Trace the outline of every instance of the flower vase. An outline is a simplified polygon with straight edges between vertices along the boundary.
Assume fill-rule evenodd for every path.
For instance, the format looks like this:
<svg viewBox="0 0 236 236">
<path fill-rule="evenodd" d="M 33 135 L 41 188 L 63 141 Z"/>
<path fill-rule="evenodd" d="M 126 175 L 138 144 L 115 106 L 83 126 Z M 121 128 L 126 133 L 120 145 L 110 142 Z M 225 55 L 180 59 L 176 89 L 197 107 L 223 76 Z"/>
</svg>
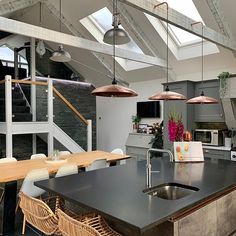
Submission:
<svg viewBox="0 0 236 236">
<path fill-rule="evenodd" d="M 138 129 L 138 124 L 133 124 L 133 133 L 137 133 Z"/>
</svg>

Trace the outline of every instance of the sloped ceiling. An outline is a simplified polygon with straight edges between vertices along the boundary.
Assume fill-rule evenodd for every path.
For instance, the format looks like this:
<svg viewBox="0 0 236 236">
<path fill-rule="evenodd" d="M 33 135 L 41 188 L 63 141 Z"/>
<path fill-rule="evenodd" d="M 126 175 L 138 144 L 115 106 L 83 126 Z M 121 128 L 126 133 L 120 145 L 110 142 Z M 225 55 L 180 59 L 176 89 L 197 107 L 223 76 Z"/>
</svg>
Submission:
<svg viewBox="0 0 236 236">
<path fill-rule="evenodd" d="M 142 39 L 139 38 L 129 26 L 129 22 L 126 21 L 125 17 L 122 17 L 122 24 L 132 37 L 145 53 L 149 52 L 149 46 L 153 54 L 164 59 L 166 58 L 166 45 L 147 19 L 145 18 L 143 13 L 126 5 L 120 4 L 126 14 L 129 14 L 129 18 L 142 30 Z M 112 68 L 112 64 L 111 57 L 104 55 L 98 55 L 99 57 L 88 51 L 76 48 L 65 47 L 71 54 L 73 58 L 86 65 L 102 73 L 97 73 L 75 62 L 70 62 L 71 66 L 86 78 L 87 81 L 92 83 L 96 86 L 107 84 L 111 82 L 109 78 L 101 74 L 112 74 L 104 67 L 104 63 L 107 67 Z M 83 27 L 79 20 L 106 6 L 111 9 L 111 0 L 71 0 L 69 1 L 62 1 L 62 9 L 63 15 L 73 28 L 83 37 L 92 40 L 96 39 L 91 35 L 87 29 Z M 130 71 L 125 71 L 117 62 L 117 75 L 128 83 L 149 80 L 165 78 L 165 71 L 158 67 L 153 66 L 141 69 Z M 177 61 L 174 56 L 170 52 L 170 66 L 173 68 L 172 79 L 179 79 L 184 75 L 198 73 L 200 70 L 200 58 L 183 61 Z M 208 56 L 204 59 L 207 64 L 206 68 L 213 71 L 216 67 L 220 70 L 236 67 L 236 60 L 230 51 L 220 48 L 220 53 Z M 19 11 L 7 15 L 9 17 L 35 25 L 39 25 L 39 3 Z M 224 1 L 220 0 L 221 8 L 225 17 L 224 20 L 229 24 L 233 34 L 236 38 L 235 14 L 233 9 L 236 9 L 236 1 L 232 0 Z M 193 0 L 201 15 L 206 25 L 216 30 L 220 31 L 217 23 L 205 0 Z M 59 26 L 58 15 L 53 14 L 44 4 L 42 26 L 50 29 L 59 30 Z M 58 10 L 58 0 L 50 0 L 48 2 Z M 50 42 L 49 45 L 53 50 L 57 49 L 58 45 Z M 64 25 L 63 32 L 72 34 L 69 28 Z M 144 40 L 150 44 L 145 46 Z"/>
</svg>

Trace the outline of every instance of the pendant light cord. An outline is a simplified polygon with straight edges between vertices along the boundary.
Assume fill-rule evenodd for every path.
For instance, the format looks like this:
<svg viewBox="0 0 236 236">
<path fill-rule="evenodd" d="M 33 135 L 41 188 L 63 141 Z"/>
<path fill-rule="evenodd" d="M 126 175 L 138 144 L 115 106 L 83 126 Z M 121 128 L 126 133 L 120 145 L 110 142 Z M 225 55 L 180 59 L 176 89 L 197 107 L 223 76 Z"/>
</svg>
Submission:
<svg viewBox="0 0 236 236">
<path fill-rule="evenodd" d="M 168 71 L 169 67 L 169 14 L 168 10 L 169 12 L 169 7 L 167 3 L 166 2 L 167 12 L 167 52 L 166 57 L 167 63 L 166 61 L 167 65 L 167 76 L 166 74 L 167 78 L 167 85 L 168 87 L 169 77 Z"/>
<path fill-rule="evenodd" d="M 201 64 L 202 68 L 202 91 L 201 96 L 204 96 L 203 85 L 204 72 L 203 74 L 204 70 L 204 47 L 203 43 L 204 45 L 203 36 L 203 23 L 202 25 L 202 29 L 201 27 L 202 31 L 202 35 L 201 46 L 202 56 L 201 60 L 202 66 Z"/>
<path fill-rule="evenodd" d="M 40 17 L 39 15 L 40 28 L 42 25 L 42 2 L 40 0 Z"/>
<path fill-rule="evenodd" d="M 61 23 L 62 19 L 62 4 L 61 0 L 59 0 L 59 5 L 60 19 L 60 32 L 62 32 L 62 21 Z"/>
<path fill-rule="evenodd" d="M 112 83 L 114 85 L 118 84 L 117 83 L 117 82 L 115 78 L 116 65 L 115 58 L 115 42 L 116 44 L 115 39 L 115 32 L 113 32 L 113 77 L 114 75 Z M 113 18 L 116 13 L 117 11 L 117 0 L 113 0 Z M 115 27 L 114 25 L 113 27 Z"/>
<path fill-rule="evenodd" d="M 166 69 L 167 85 L 165 91 L 169 91 L 168 83 L 169 81 L 169 75 L 168 71 L 169 67 L 169 6 L 167 2 L 164 2 L 160 3 L 154 6 L 154 10 L 157 6 L 158 7 L 165 4 L 167 9 L 166 14 L 167 12 L 166 17 L 167 24 L 166 26 L 167 38 L 166 45 L 167 43 L 166 59 Z"/>
</svg>

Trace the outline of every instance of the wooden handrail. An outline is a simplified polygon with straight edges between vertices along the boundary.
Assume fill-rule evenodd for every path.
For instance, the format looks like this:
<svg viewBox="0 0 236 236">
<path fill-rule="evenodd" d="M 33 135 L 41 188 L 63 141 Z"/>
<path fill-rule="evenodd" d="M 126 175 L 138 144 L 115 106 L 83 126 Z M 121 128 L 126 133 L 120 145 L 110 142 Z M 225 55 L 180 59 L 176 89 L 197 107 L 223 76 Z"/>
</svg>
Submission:
<svg viewBox="0 0 236 236">
<path fill-rule="evenodd" d="M 84 124 L 88 125 L 88 121 L 84 118 L 82 114 L 78 111 L 77 110 L 63 95 L 54 87 L 53 88 L 53 92 L 65 103 L 67 107 L 71 109 L 82 121 Z"/>
<path fill-rule="evenodd" d="M 1 82 L 0 80 L 0 84 L 4 84 L 5 82 L 5 80 L 2 80 Z"/>
<path fill-rule="evenodd" d="M 11 79 L 12 83 L 27 84 L 36 85 L 40 85 L 47 86 L 48 84 L 48 82 L 35 81 L 31 81 L 21 80 L 12 79 L 12 81 Z"/>
</svg>

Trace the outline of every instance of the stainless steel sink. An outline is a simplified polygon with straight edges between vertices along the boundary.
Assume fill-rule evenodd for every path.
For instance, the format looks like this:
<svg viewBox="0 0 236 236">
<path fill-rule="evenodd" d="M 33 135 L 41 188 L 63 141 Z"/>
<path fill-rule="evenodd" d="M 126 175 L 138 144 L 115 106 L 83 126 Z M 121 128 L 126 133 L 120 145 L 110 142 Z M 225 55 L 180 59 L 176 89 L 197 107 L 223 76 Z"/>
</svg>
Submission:
<svg viewBox="0 0 236 236">
<path fill-rule="evenodd" d="M 186 185 L 184 185 L 177 183 L 166 183 L 146 189 L 143 192 L 146 194 L 168 200 L 175 200 L 183 198 L 195 192 L 199 191 L 199 189 L 195 187 Z"/>
</svg>

